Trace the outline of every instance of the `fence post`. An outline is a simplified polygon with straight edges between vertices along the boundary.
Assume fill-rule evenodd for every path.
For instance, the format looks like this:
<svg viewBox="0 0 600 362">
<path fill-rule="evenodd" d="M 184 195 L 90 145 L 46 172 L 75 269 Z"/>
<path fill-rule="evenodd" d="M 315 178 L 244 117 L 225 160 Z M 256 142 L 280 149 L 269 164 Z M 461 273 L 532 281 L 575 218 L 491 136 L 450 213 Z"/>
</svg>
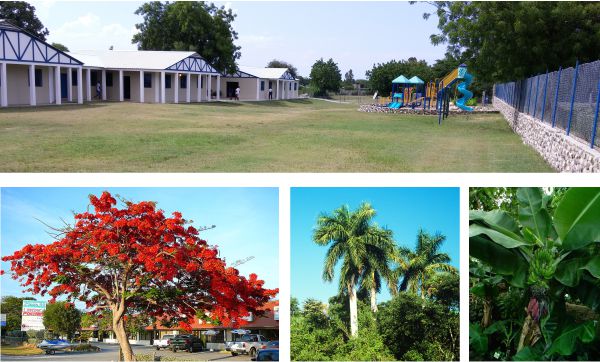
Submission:
<svg viewBox="0 0 600 362">
<path fill-rule="evenodd" d="M 555 99 L 554 104 L 552 118 L 552 127 L 555 127 L 555 121 L 557 106 L 558 102 L 558 98 L 560 82 L 562 67 L 563 66 L 559 67 L 558 75 L 557 84 L 555 95 Z"/>
<path fill-rule="evenodd" d="M 533 117 L 535 118 L 537 106 L 537 102 L 539 87 L 539 75 L 535 77 L 537 77 L 536 86 L 535 100 L 534 104 L 534 108 Z"/>
<path fill-rule="evenodd" d="M 531 98 L 532 86 L 533 81 L 531 80 L 529 83 L 529 87 L 527 107 L 527 114 L 530 114 L 530 102 Z"/>
<path fill-rule="evenodd" d="M 548 71 L 547 69 L 545 83 L 544 87 L 543 98 L 542 110 L 541 121 L 544 122 L 545 107 L 547 91 L 548 77 Z"/>
<path fill-rule="evenodd" d="M 592 132 L 591 139 L 591 148 L 593 149 L 595 144 L 595 140 L 597 127 L 598 115 L 599 111 L 600 99 L 600 81 L 599 79 L 598 86 L 598 92 L 594 119 Z"/>
<path fill-rule="evenodd" d="M 572 94 L 571 103 L 568 122 L 566 135 L 569 135 L 571 126 L 573 112 L 573 108 L 575 99 L 576 92 L 576 88 L 578 73 L 578 59 L 576 62 L 575 74 L 574 78 Z"/>
</svg>

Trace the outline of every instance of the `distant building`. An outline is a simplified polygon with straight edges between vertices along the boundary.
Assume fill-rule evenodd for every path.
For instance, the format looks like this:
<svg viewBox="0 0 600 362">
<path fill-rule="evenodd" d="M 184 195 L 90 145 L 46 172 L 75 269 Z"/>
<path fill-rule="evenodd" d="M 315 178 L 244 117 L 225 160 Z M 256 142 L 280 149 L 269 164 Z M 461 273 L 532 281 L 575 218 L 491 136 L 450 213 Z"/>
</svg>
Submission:
<svg viewBox="0 0 600 362">
<path fill-rule="evenodd" d="M 265 314 L 260 317 L 251 316 L 247 318 L 248 323 L 240 326 L 238 328 L 231 326 L 217 326 L 197 320 L 192 325 L 192 334 L 201 338 L 206 342 L 207 348 L 221 350 L 225 348 L 225 341 L 231 341 L 239 339 L 240 337 L 231 332 L 237 328 L 248 330 L 253 334 L 261 334 L 270 340 L 277 340 L 279 337 L 279 300 L 267 302 L 263 308 Z M 130 343 L 135 344 L 148 345 L 152 345 L 154 340 L 161 339 L 164 335 L 184 334 L 189 333 L 177 328 L 163 326 L 159 321 L 153 326 L 147 326 L 143 332 L 139 333 L 134 339 L 130 339 Z M 82 328 L 83 331 L 92 331 L 94 336 L 91 341 L 99 341 L 107 343 L 117 343 L 116 337 L 110 328 L 101 332 L 97 327 Z M 217 332 L 215 335 L 208 335 L 201 333 L 209 330 Z"/>
</svg>

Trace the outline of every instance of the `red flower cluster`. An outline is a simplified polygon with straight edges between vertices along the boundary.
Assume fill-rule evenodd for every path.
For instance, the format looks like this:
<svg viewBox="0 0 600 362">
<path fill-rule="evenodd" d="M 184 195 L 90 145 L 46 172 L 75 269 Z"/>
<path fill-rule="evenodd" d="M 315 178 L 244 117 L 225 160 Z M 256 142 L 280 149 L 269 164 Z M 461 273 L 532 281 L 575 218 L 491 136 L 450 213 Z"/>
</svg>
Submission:
<svg viewBox="0 0 600 362">
<path fill-rule="evenodd" d="M 14 279 L 19 279 L 26 290 L 43 295 L 48 293 L 55 298 L 61 295 L 86 302 L 87 307 L 102 305 L 123 308 L 125 314 L 142 313 L 152 316 L 167 317 L 187 329 L 197 315 L 204 316 L 208 312 L 212 320 L 217 320 L 224 324 L 244 324 L 243 318 L 251 312 L 259 316 L 262 312 L 260 307 L 277 294 L 277 289 L 263 289 L 263 282 L 253 273 L 248 278 L 241 276 L 236 268 L 227 267 L 224 261 L 218 257 L 218 250 L 199 237 L 199 231 L 188 224 L 179 212 L 175 212 L 169 218 L 151 202 L 126 203 L 123 209 L 116 208 L 117 201 L 106 191 L 99 197 L 89 196 L 95 212 L 84 212 L 75 215 L 75 225 L 66 231 L 63 238 L 48 245 L 29 245 L 2 260 L 10 261 Z"/>
</svg>

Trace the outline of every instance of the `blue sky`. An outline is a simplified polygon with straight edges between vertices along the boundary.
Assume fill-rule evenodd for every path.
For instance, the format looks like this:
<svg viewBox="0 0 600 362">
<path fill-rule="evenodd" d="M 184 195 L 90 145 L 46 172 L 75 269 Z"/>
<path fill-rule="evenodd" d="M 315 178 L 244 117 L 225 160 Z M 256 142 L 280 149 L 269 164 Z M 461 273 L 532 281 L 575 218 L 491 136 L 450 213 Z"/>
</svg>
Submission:
<svg viewBox="0 0 600 362">
<path fill-rule="evenodd" d="M 265 281 L 265 287 L 272 288 L 279 288 L 278 249 L 279 244 L 278 207 L 278 188 L 107 188 L 113 195 L 118 194 L 132 201 L 156 201 L 159 208 L 169 215 L 175 211 L 180 211 L 185 219 L 192 220 L 195 227 L 216 225 L 216 228 L 202 232 L 201 236 L 211 244 L 219 245 L 220 255 L 230 263 L 252 256 L 255 258 L 237 267 L 244 276 L 254 272 Z M 54 240 L 45 232 L 49 230 L 38 219 L 51 226 L 61 226 L 61 218 L 71 223 L 73 219 L 71 211 L 84 212 L 89 204 L 88 195 L 93 194 L 99 195 L 106 188 L 1 188 L 0 235 L 2 256 L 11 254 L 27 244 L 49 243 Z M 20 292 L 22 287 L 7 274 L 1 277 L 1 295 L 28 296 Z M 10 267 L 9 263 L 1 262 L 2 270 L 8 271 Z M 40 300 L 47 299 L 36 296 Z"/>
<path fill-rule="evenodd" d="M 363 202 L 369 202 L 377 212 L 374 222 L 392 230 L 397 244 L 411 248 L 415 246 L 417 232 L 421 227 L 430 233 L 440 232 L 448 238 L 441 248 L 442 252 L 448 253 L 452 259 L 451 264 L 459 268 L 459 188 L 291 188 L 291 294 L 302 302 L 307 298 L 315 298 L 325 302 L 338 291 L 339 264 L 333 283 L 327 283 L 322 280 L 323 261 L 328 247 L 316 245 L 311 239 L 318 215 L 323 212 L 330 213 L 346 203 L 353 211 Z M 390 296 L 386 286 L 378 297 L 378 301 L 388 300 Z"/>
<path fill-rule="evenodd" d="M 249 66 L 266 66 L 267 62 L 275 58 L 288 61 L 298 68 L 300 75 L 308 76 L 313 63 L 320 58 L 334 58 L 343 74 L 351 68 L 356 78 L 363 78 L 365 71 L 371 69 L 374 63 L 386 62 L 393 59 L 406 59 L 412 56 L 426 60 L 431 64 L 437 59 L 443 58 L 445 46 L 432 46 L 428 37 L 437 31 L 437 17 L 434 13 L 428 21 L 422 18 L 423 12 L 433 12 L 432 6 L 424 3 L 411 5 L 407 2 L 390 1 L 384 2 L 346 2 L 342 1 L 328 2 L 254 2 L 239 1 L 235 2 L 214 2 L 232 9 L 238 15 L 232 26 L 240 34 L 236 44 L 241 46 L 242 57 L 238 64 Z M 49 41 L 62 43 L 72 50 L 108 49 L 112 44 L 116 50 L 135 49 L 130 40 L 136 31 L 135 24 L 143 20 L 133 12 L 144 2 L 121 1 L 95 2 L 33 1 L 37 15 L 50 32 Z"/>
</svg>

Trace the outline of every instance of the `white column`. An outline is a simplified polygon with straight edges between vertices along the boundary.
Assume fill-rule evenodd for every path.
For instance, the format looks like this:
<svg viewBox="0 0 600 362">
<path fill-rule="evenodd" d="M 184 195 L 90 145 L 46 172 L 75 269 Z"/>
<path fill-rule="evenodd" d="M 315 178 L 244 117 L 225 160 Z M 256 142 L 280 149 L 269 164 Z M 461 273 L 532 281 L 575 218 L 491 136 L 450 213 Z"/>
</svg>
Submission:
<svg viewBox="0 0 600 362">
<path fill-rule="evenodd" d="M 219 101 L 220 99 L 220 94 L 221 86 L 220 79 L 220 75 L 217 75 L 217 79 L 216 92 L 216 100 Z"/>
<path fill-rule="evenodd" d="M 119 101 L 122 102 L 124 101 L 124 93 L 123 74 L 123 70 L 119 70 Z"/>
<path fill-rule="evenodd" d="M 279 99 L 280 89 L 280 85 L 278 84 L 280 84 L 279 80 L 277 80 L 277 84 L 276 97 L 277 101 Z"/>
<path fill-rule="evenodd" d="M 165 73 L 166 72 L 162 71 L 160 73 L 161 83 L 160 81 L 161 92 L 160 101 L 161 103 L 165 103 L 165 99 L 166 91 L 165 86 L 166 88 L 165 77 Z"/>
<path fill-rule="evenodd" d="M 174 103 L 179 103 L 179 75 L 178 73 L 174 73 L 175 76 L 173 78 L 174 88 L 172 84 L 172 86 L 174 89 Z"/>
<path fill-rule="evenodd" d="M 208 101 L 211 101 L 212 99 L 212 75 L 207 75 L 207 87 Z"/>
<path fill-rule="evenodd" d="M 78 79 L 77 86 L 77 100 L 78 104 L 83 104 L 83 89 L 82 68 L 80 65 L 77 69 L 77 81 Z"/>
<path fill-rule="evenodd" d="M 256 91 L 256 100 L 260 100 L 260 78 L 257 78 Z"/>
<path fill-rule="evenodd" d="M 104 102 L 107 98 L 106 83 L 106 71 L 104 68 L 102 71 L 102 81 L 101 85 L 102 99 Z"/>
<path fill-rule="evenodd" d="M 56 105 L 60 105 L 62 101 L 61 83 L 60 70 L 60 66 L 56 66 L 54 69 L 54 82 Z"/>
<path fill-rule="evenodd" d="M 73 101 L 72 82 L 72 69 L 70 68 L 66 68 L 67 70 L 67 96 L 68 102 L 72 102 Z"/>
<path fill-rule="evenodd" d="M 202 90 L 201 86 L 202 82 L 202 76 L 203 75 L 199 74 L 197 76 L 197 102 L 201 102 L 202 100 L 201 93 L 202 95 Z"/>
<path fill-rule="evenodd" d="M 139 74 L 140 78 L 139 89 L 140 94 L 139 99 L 140 99 L 140 103 L 144 103 L 145 101 L 145 97 L 144 93 L 145 89 L 144 84 L 144 71 L 140 69 Z"/>
<path fill-rule="evenodd" d="M 7 67 L 6 63 L 0 63 L 0 83 L 1 81 L 0 90 L 0 106 L 3 107 L 7 107 L 8 105 L 7 92 Z"/>
<path fill-rule="evenodd" d="M 191 75 L 188 71 L 188 73 L 186 73 L 186 103 L 190 103 L 191 99 Z"/>
<path fill-rule="evenodd" d="M 155 73 L 157 72 L 153 73 L 153 81 L 154 95 L 154 99 L 155 103 L 159 103 L 160 101 L 160 73 Z"/>
<path fill-rule="evenodd" d="M 87 85 L 86 94 L 86 99 L 88 102 L 91 101 L 92 97 L 92 91 L 93 87 L 91 83 L 91 70 L 92 69 L 88 68 L 86 70 L 86 81 Z M 94 87 L 95 89 L 95 84 Z"/>
<path fill-rule="evenodd" d="M 37 102 L 36 101 L 35 77 L 35 66 L 33 65 L 29 65 L 29 101 L 31 106 L 35 106 Z"/>
<path fill-rule="evenodd" d="M 53 69 L 52 67 L 48 67 L 48 88 L 49 92 L 48 97 L 48 103 L 50 104 L 54 103 L 54 84 Z"/>
</svg>

